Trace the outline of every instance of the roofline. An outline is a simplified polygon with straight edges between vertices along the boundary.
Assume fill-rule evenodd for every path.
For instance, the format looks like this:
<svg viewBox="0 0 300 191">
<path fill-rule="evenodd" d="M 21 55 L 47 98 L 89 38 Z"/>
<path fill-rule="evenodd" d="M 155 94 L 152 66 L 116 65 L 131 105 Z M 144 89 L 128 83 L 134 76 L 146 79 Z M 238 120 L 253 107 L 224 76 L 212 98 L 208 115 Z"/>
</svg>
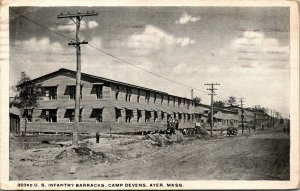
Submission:
<svg viewBox="0 0 300 191">
<path fill-rule="evenodd" d="M 187 97 L 182 97 L 170 94 L 169 94 L 166 92 L 161 91 L 148 88 L 132 84 L 127 83 L 114 80 L 106 78 L 93 75 L 85 73 L 81 73 L 82 76 L 86 76 L 91 78 L 95 78 L 101 80 L 116 84 L 118 84 L 122 85 L 136 88 L 159 93 L 168 95 L 169 96 L 177 97 L 179 98 L 188 100 L 193 101 L 193 99 L 185 98 Z M 68 69 L 64 68 L 60 68 L 59 70 L 49 73 L 31 80 L 29 80 L 33 82 L 45 77 L 47 77 L 57 73 L 64 72 L 68 72 L 75 73 L 76 76 L 76 71 L 75 71 Z"/>
</svg>

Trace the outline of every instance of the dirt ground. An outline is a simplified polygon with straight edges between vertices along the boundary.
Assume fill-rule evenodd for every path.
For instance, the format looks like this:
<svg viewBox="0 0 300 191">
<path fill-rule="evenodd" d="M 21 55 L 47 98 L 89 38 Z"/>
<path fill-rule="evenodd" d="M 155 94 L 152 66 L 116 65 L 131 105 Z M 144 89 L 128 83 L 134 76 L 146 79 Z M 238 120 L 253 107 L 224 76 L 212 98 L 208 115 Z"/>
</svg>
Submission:
<svg viewBox="0 0 300 191">
<path fill-rule="evenodd" d="M 71 148 L 71 136 L 61 135 L 56 135 L 30 136 L 26 137 L 27 149 L 25 149 L 24 141 L 24 137 L 17 137 L 11 136 L 10 141 L 10 180 L 17 180 L 114 180 L 112 179 L 125 180 L 133 179 L 140 180 L 171 180 L 289 180 L 289 156 L 290 142 L 289 135 L 282 132 L 281 128 L 275 129 L 268 129 L 252 132 L 251 135 L 247 134 L 230 137 L 214 132 L 217 136 L 211 138 L 204 136 L 185 136 L 179 134 L 168 137 L 164 135 L 150 135 L 146 136 L 128 135 L 102 135 L 99 144 L 95 143 L 95 139 L 87 136 L 81 137 L 80 147 L 83 150 Z"/>
</svg>

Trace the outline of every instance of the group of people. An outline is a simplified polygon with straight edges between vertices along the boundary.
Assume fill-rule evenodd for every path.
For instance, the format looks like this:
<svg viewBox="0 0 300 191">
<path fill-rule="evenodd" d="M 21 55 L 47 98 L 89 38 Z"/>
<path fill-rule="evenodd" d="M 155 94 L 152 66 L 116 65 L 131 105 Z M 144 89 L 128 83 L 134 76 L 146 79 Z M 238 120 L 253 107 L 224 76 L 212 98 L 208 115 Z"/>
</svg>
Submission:
<svg viewBox="0 0 300 191">
<path fill-rule="evenodd" d="M 174 118 L 173 118 L 170 116 L 167 122 L 167 133 L 172 134 L 176 133 L 175 132 L 176 129 L 177 131 L 179 127 L 179 123 L 178 119 Z"/>
</svg>

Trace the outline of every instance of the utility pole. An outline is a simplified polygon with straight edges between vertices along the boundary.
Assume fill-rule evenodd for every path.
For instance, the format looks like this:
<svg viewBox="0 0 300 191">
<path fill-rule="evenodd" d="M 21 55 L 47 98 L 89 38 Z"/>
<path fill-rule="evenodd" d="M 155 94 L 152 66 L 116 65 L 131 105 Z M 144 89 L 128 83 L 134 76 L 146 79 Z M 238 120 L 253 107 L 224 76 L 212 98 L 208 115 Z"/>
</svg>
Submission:
<svg viewBox="0 0 300 191">
<path fill-rule="evenodd" d="M 213 117 L 213 108 L 214 110 L 213 105 L 214 100 L 213 97 L 214 95 L 218 95 L 216 94 L 215 94 L 214 90 L 218 90 L 214 88 L 214 86 L 219 85 L 221 84 L 215 83 L 207 83 L 203 85 L 207 85 L 211 87 L 211 88 L 206 89 L 212 92 L 211 93 L 207 95 L 211 95 L 211 137 L 213 134 L 213 124 L 214 126 Z"/>
<path fill-rule="evenodd" d="M 242 124 L 242 135 L 244 132 L 244 114 L 243 103 L 245 98 L 238 98 L 240 99 L 240 103 L 242 110 L 241 108 L 242 116 L 241 114 Z M 249 128 L 249 134 L 250 132 L 250 126 Z"/>
<path fill-rule="evenodd" d="M 75 146 L 79 145 L 78 144 L 78 128 L 79 124 L 80 108 L 80 104 L 81 84 L 81 52 L 80 45 L 83 44 L 88 44 L 88 42 L 84 41 L 80 42 L 79 39 L 79 35 L 80 23 L 83 17 L 86 16 L 96 16 L 99 14 L 93 11 L 90 13 L 88 12 L 84 13 L 80 13 L 80 11 L 77 11 L 77 13 L 70 13 L 64 14 L 62 13 L 56 17 L 59 19 L 64 18 L 68 18 L 72 20 L 76 25 L 76 42 L 71 42 L 67 44 L 76 47 L 76 86 L 75 105 L 74 120 L 73 135 L 72 144 Z"/>
<path fill-rule="evenodd" d="M 273 113 L 271 108 L 271 125 L 273 128 Z"/>
</svg>

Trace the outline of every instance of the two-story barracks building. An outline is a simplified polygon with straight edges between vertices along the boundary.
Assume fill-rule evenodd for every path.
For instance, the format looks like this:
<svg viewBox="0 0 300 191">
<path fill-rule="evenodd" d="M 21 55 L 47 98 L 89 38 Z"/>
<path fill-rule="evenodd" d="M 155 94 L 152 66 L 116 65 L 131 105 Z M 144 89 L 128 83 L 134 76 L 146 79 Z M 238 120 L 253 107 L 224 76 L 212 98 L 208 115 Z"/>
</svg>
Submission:
<svg viewBox="0 0 300 191">
<path fill-rule="evenodd" d="M 82 72 L 81 85 L 80 118 L 80 123 L 79 132 L 94 132 L 98 131 L 106 133 L 129 132 L 156 130 L 164 129 L 167 124 L 167 119 L 171 116 L 179 120 L 181 128 L 187 128 L 194 127 L 196 122 L 200 121 L 199 117 L 201 113 L 196 112 L 193 100 L 173 95 L 169 95 L 168 93 L 104 78 L 83 73 Z M 34 83 L 39 84 L 43 87 L 43 96 L 38 100 L 39 106 L 34 108 L 29 108 L 23 112 L 25 117 L 21 122 L 21 131 L 24 126 L 24 120 L 27 120 L 27 132 L 71 132 L 73 126 L 74 118 L 75 96 L 76 72 L 63 68 L 59 70 L 32 80 Z"/>
</svg>

